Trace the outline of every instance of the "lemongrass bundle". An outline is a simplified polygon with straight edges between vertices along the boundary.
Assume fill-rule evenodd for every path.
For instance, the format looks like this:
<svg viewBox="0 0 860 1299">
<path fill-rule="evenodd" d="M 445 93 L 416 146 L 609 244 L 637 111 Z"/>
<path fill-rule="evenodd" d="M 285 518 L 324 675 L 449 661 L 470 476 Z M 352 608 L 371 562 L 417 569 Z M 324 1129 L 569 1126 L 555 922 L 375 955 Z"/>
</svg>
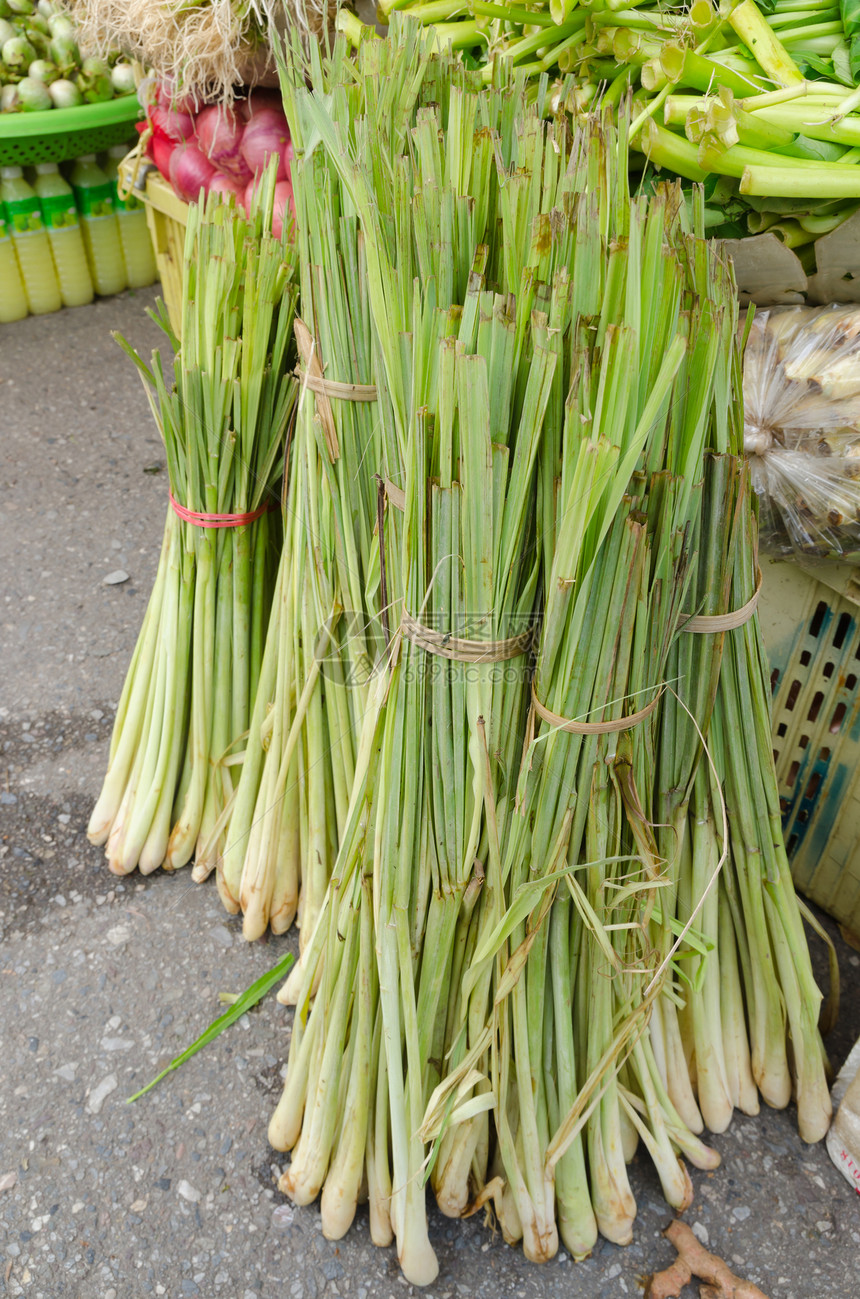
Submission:
<svg viewBox="0 0 860 1299">
<path fill-rule="evenodd" d="M 456 996 L 481 929 L 505 914 L 506 898 L 497 844 L 506 839 L 528 699 L 523 668 L 501 672 L 493 657 L 512 638 L 510 622 L 534 611 L 537 548 L 522 572 L 520 594 L 492 584 L 519 572 L 528 553 L 529 484 L 520 459 L 534 468 L 544 411 L 551 401 L 558 420 L 565 384 L 554 382 L 563 338 L 583 312 L 600 317 L 600 290 L 590 277 L 604 252 L 610 200 L 603 207 L 586 191 L 608 173 L 613 196 L 625 174 L 602 157 L 607 144 L 597 125 L 579 143 L 581 166 L 567 175 L 568 140 L 563 128 L 548 135 L 533 110 L 514 125 L 508 94 L 481 100 L 448 62 L 430 66 L 414 110 L 401 87 L 427 59 L 412 31 L 396 77 L 383 45 L 364 48 L 368 116 L 353 120 L 348 99 L 332 99 L 341 116 L 298 93 L 291 108 L 298 138 L 321 137 L 360 215 L 367 247 L 368 291 L 406 472 L 406 511 L 398 554 L 394 511 L 386 517 L 389 591 L 405 608 L 388 678 L 378 685 L 358 764 L 350 819 L 301 989 L 285 1092 L 269 1131 L 276 1147 L 294 1149 L 282 1186 L 301 1203 L 323 1190 L 324 1231 L 335 1236 L 348 1226 L 366 1161 L 375 1239 L 394 1233 L 407 1277 L 428 1280 L 433 1272 L 420 1179 L 425 1149 L 418 1130 L 432 1091 L 466 1060 L 488 1066 L 490 1044 L 469 1043 L 469 1030 L 483 1029 L 490 984 L 481 977 L 484 1003 Z M 433 1187 L 445 1211 L 459 1214 L 487 1180 L 493 1135 L 485 1112 L 494 1095 L 488 1084 L 469 1103 L 473 1118 L 467 1132 L 464 1112 L 437 1153 Z M 477 653 L 472 685 L 455 658 L 437 667 L 439 630 Z M 641 453 L 647 420 L 621 462 L 620 495 L 605 505 L 610 519 Z M 347 994 L 356 969 L 377 967 L 370 1004 L 365 1007 Z M 662 211 L 649 228 L 651 262 L 662 275 Z M 412 194 L 412 231 L 395 238 L 398 200 Z M 630 359 L 629 347 L 614 345 L 618 326 L 607 316 L 618 373 Z M 373 175 L 358 160 L 377 157 L 380 143 L 394 160 Z M 360 1087 L 360 1119 L 338 1121 L 349 1096 Z M 500 133 L 510 172 L 492 160 L 492 132 Z M 352 1173 L 348 1191 L 326 1179 L 340 1174 L 346 1161 Z M 473 265 L 464 257 L 486 234 L 490 244 Z M 412 322 L 411 346 L 404 356 L 396 332 Z M 408 158 L 400 152 L 414 111 L 413 147 Z M 514 441 L 513 478 L 507 477 L 503 447 Z M 536 1227 L 533 1257 L 552 1252 Z M 648 340 L 648 356 L 662 355 L 663 334 Z M 373 899 L 358 884 L 364 871 L 373 875 Z M 372 1061 L 358 1084 L 351 1060 Z M 657 387 L 668 401 L 672 362 Z M 441 92 L 446 110 L 421 107 Z M 317 999 L 304 1022 L 311 990 L 319 983 Z M 490 274 L 503 296 L 483 290 Z M 439 997 L 446 984 L 454 991 L 450 1006 Z M 375 942 L 375 953 L 362 957 L 362 942 Z M 553 464 L 562 443 L 555 432 Z"/>
<path fill-rule="evenodd" d="M 296 324 L 300 359 L 300 399 L 286 506 L 285 530 L 290 539 L 282 559 L 267 649 L 269 672 L 250 730 L 218 882 L 226 907 L 244 912 L 244 936 L 253 940 L 269 924 L 280 933 L 299 915 L 302 949 L 314 928 L 344 826 L 354 774 L 356 748 L 373 667 L 383 651 L 384 601 L 376 524 L 379 481 L 401 482 L 399 453 L 392 441 L 385 399 L 375 388 L 376 361 L 367 300 L 364 244 L 358 221 L 338 178 L 317 155 L 293 177 L 304 319 Z M 298 965 L 290 986 L 299 980 Z"/>
<path fill-rule="evenodd" d="M 725 924 L 734 928 L 733 941 L 717 948 L 712 979 L 742 987 L 747 1013 L 749 1057 L 744 1050 L 732 1071 L 738 1078 L 738 1094 L 756 1106 L 749 1076 L 767 1104 L 780 1108 L 796 1100 L 800 1135 L 809 1143 L 823 1139 L 830 1124 L 831 1108 L 824 1053 L 818 1029 L 821 996 L 814 979 L 801 913 L 792 882 L 784 844 L 773 759 L 769 702 L 769 671 L 757 619 L 729 633 L 714 714 L 716 766 L 723 787 L 731 828 L 731 857 L 723 876 Z M 737 993 L 718 1017 L 702 1018 L 698 1037 L 684 1024 L 688 1068 L 697 1080 L 706 1066 L 708 1045 L 719 1056 L 722 1036 L 723 1055 L 739 1035 Z M 733 582 L 733 598 L 740 607 L 758 585 L 755 523 L 750 510 L 743 522 Z M 698 887 L 695 879 L 690 882 L 677 912 L 682 919 L 688 913 Z"/>
<path fill-rule="evenodd" d="M 407 176 L 401 151 L 412 108 L 385 65 L 367 83 L 369 98 L 390 97 L 390 114 L 374 103 L 360 125 L 393 155 L 392 187 L 379 193 L 380 216 L 365 174 L 358 176 L 342 151 L 333 162 L 361 218 L 367 252 L 367 290 L 406 479 L 402 499 L 390 491 L 380 545 L 392 615 L 401 617 L 387 668 L 374 682 L 356 775 L 350 819 L 299 997 L 299 1015 L 284 1096 L 269 1131 L 275 1144 L 294 1151 L 283 1185 L 299 1203 L 313 1198 L 326 1178 L 322 1207 L 325 1233 L 339 1236 L 351 1220 L 366 1160 L 375 1239 L 396 1235 L 405 1273 L 414 1279 L 428 1280 L 436 1265 L 428 1242 L 420 1166 L 423 1148 L 417 1132 L 441 1065 L 432 1063 L 444 1039 L 447 1012 L 443 994 L 458 958 L 458 936 L 481 887 L 474 865 L 481 852 L 488 777 L 501 803 L 518 759 L 528 688 L 528 645 L 538 556 L 530 542 L 537 450 L 556 363 L 542 322 L 530 328 L 526 293 L 518 313 L 512 299 L 483 289 L 488 250 L 479 246 L 496 204 L 498 183 L 487 129 L 475 151 L 477 97 L 462 84 L 449 85 L 452 131 L 443 157 L 438 150 L 439 111 L 417 107 L 414 174 Z M 389 264 L 382 224 L 405 192 L 413 192 L 416 221 Z M 304 113 L 300 140 L 316 129 L 333 141 L 335 124 L 308 97 L 297 97 L 292 114 Z M 392 311 L 413 324 L 411 346 L 402 359 L 395 336 L 382 330 Z M 375 968 L 372 999 L 367 1007 L 349 995 L 356 968 Z M 426 57 L 412 35 L 412 58 L 403 58 L 406 76 Z M 303 1011 L 316 980 L 320 987 L 306 1025 Z M 407 955 L 413 945 L 426 954 L 419 971 Z M 370 1079 L 387 1079 L 386 1096 L 378 1086 L 375 1106 Z M 359 887 L 364 871 L 372 871 L 373 893 Z M 403 1032 L 408 1064 L 393 1054 Z M 446 216 L 452 243 L 437 239 Z M 349 1169 L 349 1190 L 335 1180 Z M 371 1063 L 355 1074 L 354 1057 Z M 498 120 L 502 96 L 492 105 Z"/>
<path fill-rule="evenodd" d="M 685 237 L 668 193 L 647 207 L 607 199 L 604 228 L 627 232 L 607 250 L 605 281 L 592 280 L 598 304 L 594 336 L 573 334 L 561 477 L 545 589 L 546 607 L 535 681 L 533 738 L 526 749 L 512 830 L 501 859 L 509 906 L 505 917 L 478 942 L 477 965 L 500 959 L 504 966 L 493 1001 L 493 1084 L 500 1150 L 499 1171 L 513 1192 L 497 1206 L 507 1236 L 521 1235 L 529 1258 L 548 1258 L 561 1238 L 577 1258 L 589 1253 L 599 1231 L 621 1244 L 630 1240 L 635 1207 L 624 1167 L 641 1136 L 656 1164 L 668 1201 L 680 1209 L 688 1199 L 689 1182 L 675 1155 L 679 1149 L 700 1166 L 713 1167 L 717 1157 L 695 1138 L 657 1081 L 645 1026 L 657 987 L 646 996 L 660 953 L 647 932 L 672 877 L 673 859 L 662 859 L 651 831 L 655 740 L 665 707 L 661 697 L 688 583 L 700 512 L 704 452 L 711 434 L 721 357 L 733 346 L 732 280 L 718 267 L 702 286 L 696 266 L 709 266 L 703 250 Z M 437 1115 L 446 1092 L 466 1087 L 462 1067 L 454 1070 L 436 1101 Z M 607 147 L 615 172 L 607 187 L 612 196 L 627 158 Z M 577 213 L 577 235 L 586 238 L 588 207 Z M 694 767 L 702 750 L 690 721 Z"/>
<path fill-rule="evenodd" d="M 110 868 L 117 873 L 181 867 L 197 852 L 202 859 L 218 852 L 232 800 L 236 747 L 247 731 L 260 675 L 280 537 L 276 510 L 282 475 L 285 433 L 296 398 L 296 381 L 287 371 L 296 296 L 291 245 L 271 236 L 272 173 L 250 217 L 213 198 L 202 208 L 189 208 L 183 288 L 182 344 L 160 317 L 174 355 L 172 386 L 157 352 L 149 366 L 123 343 L 142 375 L 166 451 L 171 498 L 158 574 L 118 708 L 105 783 L 89 823 L 90 840 L 106 846 Z"/>
<path fill-rule="evenodd" d="M 735 887 L 722 844 L 698 829 L 723 808 L 721 786 L 746 788 L 719 727 L 725 661 L 724 618 L 737 612 L 736 554 L 745 573 L 752 505 L 738 462 L 741 424 L 735 289 L 729 270 L 705 244 L 702 201 L 695 206 L 695 235 L 676 189 L 631 202 L 627 192 L 627 130 L 600 118 L 544 122 L 544 86 L 534 99 L 522 76 L 489 91 L 447 56 L 432 56 L 413 26 L 396 22 L 392 41 L 362 43 L 357 70 L 345 68 L 341 51 L 286 95 L 297 166 L 335 175 L 364 243 L 361 301 L 366 301 L 385 425 L 381 478 L 403 477 L 375 522 L 391 632 L 387 654 L 368 684 L 351 793 L 328 890 L 304 950 L 284 1093 L 269 1126 L 272 1145 L 293 1154 L 280 1186 L 301 1204 L 322 1193 L 323 1232 L 335 1239 L 347 1229 L 365 1188 L 374 1242 L 395 1240 L 406 1278 L 427 1284 L 437 1271 L 426 1223 L 425 1176 L 444 1212 L 459 1216 L 492 1200 L 505 1235 L 537 1260 L 552 1256 L 560 1236 L 577 1257 L 589 1253 L 598 1233 L 629 1241 L 636 1208 L 625 1167 L 641 1140 L 673 1206 L 686 1205 L 691 1185 L 678 1155 L 706 1168 L 719 1161 L 696 1134 L 703 1127 L 692 1075 L 689 1106 L 669 1091 L 666 1073 L 697 1044 L 703 1071 L 713 1064 L 700 1019 L 719 1005 L 727 1091 L 748 1106 L 741 1038 L 753 1031 L 776 1057 L 786 1052 L 786 1027 L 765 1004 L 752 1031 L 738 1018 L 750 967 L 770 954 L 756 939 L 755 916 L 781 917 L 782 978 L 801 1000 L 790 1030 L 806 1034 L 797 1067 L 806 1094 L 819 1097 L 823 1068 L 815 1021 L 818 999 L 799 940 L 800 916 L 786 876 L 771 908 L 762 877 L 747 869 L 740 921 L 750 907 L 750 933 L 703 904 Z M 544 614 L 533 685 L 522 657 L 519 627 Z M 706 972 L 720 942 L 727 953 L 718 998 Z M 742 687 L 761 712 L 763 677 L 747 668 Z M 763 782 L 749 803 L 769 808 Z M 715 1091 L 707 1114 L 723 1115 Z"/>
</svg>

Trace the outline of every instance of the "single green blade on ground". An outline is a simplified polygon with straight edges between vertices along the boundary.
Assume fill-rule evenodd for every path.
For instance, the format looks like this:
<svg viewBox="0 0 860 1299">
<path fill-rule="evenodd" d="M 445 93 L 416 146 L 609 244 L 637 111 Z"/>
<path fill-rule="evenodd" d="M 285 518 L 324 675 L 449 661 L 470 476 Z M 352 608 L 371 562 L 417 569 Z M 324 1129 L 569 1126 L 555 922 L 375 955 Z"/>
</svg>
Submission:
<svg viewBox="0 0 860 1299">
<path fill-rule="evenodd" d="M 288 972 L 294 962 L 293 953 L 288 953 L 273 969 L 262 976 L 239 996 L 226 1012 L 213 1021 L 201 1035 L 148 1084 L 134 1095 L 128 1098 L 126 1103 L 132 1103 L 150 1090 L 169 1073 L 183 1064 L 262 999 L 275 983 L 281 980 Z"/>
</svg>

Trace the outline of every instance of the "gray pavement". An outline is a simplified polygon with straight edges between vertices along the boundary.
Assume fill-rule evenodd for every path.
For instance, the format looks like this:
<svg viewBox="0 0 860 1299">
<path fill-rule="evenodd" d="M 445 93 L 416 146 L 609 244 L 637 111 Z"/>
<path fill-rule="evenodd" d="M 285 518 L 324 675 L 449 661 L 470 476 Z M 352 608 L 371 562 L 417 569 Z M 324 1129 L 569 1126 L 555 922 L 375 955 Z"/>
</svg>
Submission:
<svg viewBox="0 0 860 1299">
<path fill-rule="evenodd" d="M 324 1241 L 317 1208 L 294 1209 L 274 1186 L 281 1161 L 265 1140 L 289 1040 L 291 1014 L 270 998 L 133 1107 L 124 1101 L 220 1013 L 219 991 L 239 992 L 295 944 L 292 935 L 247 947 L 235 921 L 223 915 L 213 884 L 193 886 L 188 872 L 116 880 L 85 837 L 85 824 L 103 772 L 113 713 L 155 570 L 167 490 L 161 450 L 139 379 L 110 337 L 113 328 L 147 351 L 159 335 L 144 313 L 154 294 L 129 295 L 0 329 L 0 1294 L 35 1299 L 134 1299 L 138 1296 L 315 1299 L 322 1296 L 392 1299 L 412 1290 L 401 1278 L 394 1253 L 373 1248 L 364 1210 L 343 1242 Z M 685 1218 L 708 1245 L 773 1299 L 846 1299 L 860 1291 L 860 1199 L 833 1168 L 823 1148 L 802 1145 L 791 1109 L 740 1120 L 714 1142 L 724 1157 L 720 1170 L 693 1174 L 695 1201 Z M 564 1255 L 538 1269 L 478 1221 L 450 1222 L 434 1214 L 430 1228 L 442 1268 L 432 1298 L 611 1299 L 641 1294 L 645 1277 L 674 1256 L 659 1232 L 671 1218 L 647 1161 L 637 1158 L 631 1174 L 640 1209 L 635 1243 L 624 1251 L 602 1242 L 589 1261 L 576 1265 Z M 844 980 L 842 1017 L 829 1045 L 837 1067 L 860 1032 L 860 957 L 839 942 Z M 104 584 L 119 569 L 130 575 L 122 584 Z"/>
</svg>

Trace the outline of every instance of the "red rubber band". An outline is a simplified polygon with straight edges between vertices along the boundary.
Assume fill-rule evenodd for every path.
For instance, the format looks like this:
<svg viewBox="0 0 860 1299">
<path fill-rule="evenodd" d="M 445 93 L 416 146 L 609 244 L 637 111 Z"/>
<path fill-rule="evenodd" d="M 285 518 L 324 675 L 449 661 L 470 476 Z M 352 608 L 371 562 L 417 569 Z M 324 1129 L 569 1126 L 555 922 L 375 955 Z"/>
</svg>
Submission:
<svg viewBox="0 0 860 1299">
<path fill-rule="evenodd" d="M 277 508 L 274 504 L 268 503 L 253 511 L 244 513 L 222 514 L 199 512 L 193 511 L 179 504 L 169 492 L 170 504 L 179 518 L 186 522 L 200 527 L 216 529 L 244 526 L 254 522 L 264 514 Z"/>
</svg>

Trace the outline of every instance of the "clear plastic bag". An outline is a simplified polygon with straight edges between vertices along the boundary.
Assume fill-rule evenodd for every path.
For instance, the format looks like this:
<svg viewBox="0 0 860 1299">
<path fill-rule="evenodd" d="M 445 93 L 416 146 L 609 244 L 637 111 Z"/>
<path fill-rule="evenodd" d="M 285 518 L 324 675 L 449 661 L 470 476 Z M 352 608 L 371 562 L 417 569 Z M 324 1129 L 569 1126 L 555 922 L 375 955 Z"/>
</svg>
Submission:
<svg viewBox="0 0 860 1299">
<path fill-rule="evenodd" d="M 797 553 L 807 558 L 832 558 L 860 563 L 860 306 L 830 306 L 822 308 L 789 307 L 760 310 L 754 318 L 744 358 L 745 449 L 750 459 L 753 483 L 760 499 L 760 532 L 763 549 L 782 555 Z"/>
</svg>

